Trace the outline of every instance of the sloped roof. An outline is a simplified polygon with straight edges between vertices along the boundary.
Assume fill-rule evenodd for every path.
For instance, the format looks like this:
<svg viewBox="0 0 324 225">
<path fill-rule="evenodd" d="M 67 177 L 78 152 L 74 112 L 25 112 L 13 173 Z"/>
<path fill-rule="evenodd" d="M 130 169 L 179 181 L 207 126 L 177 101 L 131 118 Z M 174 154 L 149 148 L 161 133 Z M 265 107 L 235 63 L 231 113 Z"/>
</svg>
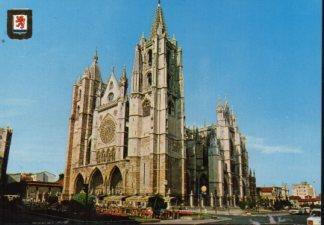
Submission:
<svg viewBox="0 0 324 225">
<path fill-rule="evenodd" d="M 267 193 L 272 193 L 273 189 L 273 187 L 260 187 L 259 190 L 260 192 Z"/>
</svg>

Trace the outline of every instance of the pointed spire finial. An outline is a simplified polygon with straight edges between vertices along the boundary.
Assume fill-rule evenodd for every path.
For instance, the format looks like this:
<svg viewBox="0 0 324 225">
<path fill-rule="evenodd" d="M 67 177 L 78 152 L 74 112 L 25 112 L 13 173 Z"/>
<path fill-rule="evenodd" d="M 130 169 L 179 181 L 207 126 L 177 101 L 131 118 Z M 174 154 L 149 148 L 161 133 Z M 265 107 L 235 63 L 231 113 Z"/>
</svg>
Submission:
<svg viewBox="0 0 324 225">
<path fill-rule="evenodd" d="M 155 19 L 152 26 L 151 33 L 151 37 L 154 37 L 159 34 L 163 34 L 167 35 L 167 26 L 166 26 L 163 14 L 160 0 L 158 0 L 158 4 L 155 15 Z"/>
<path fill-rule="evenodd" d="M 122 72 L 122 78 L 126 77 L 126 65 L 123 65 Z"/>
<path fill-rule="evenodd" d="M 124 65 L 122 69 L 122 72 L 120 80 L 122 86 L 123 85 L 127 85 L 126 69 L 126 65 Z"/>
<path fill-rule="evenodd" d="M 94 62 L 97 63 L 98 61 L 98 53 L 97 48 L 96 46 L 95 53 L 95 54 L 93 58 Z"/>
</svg>

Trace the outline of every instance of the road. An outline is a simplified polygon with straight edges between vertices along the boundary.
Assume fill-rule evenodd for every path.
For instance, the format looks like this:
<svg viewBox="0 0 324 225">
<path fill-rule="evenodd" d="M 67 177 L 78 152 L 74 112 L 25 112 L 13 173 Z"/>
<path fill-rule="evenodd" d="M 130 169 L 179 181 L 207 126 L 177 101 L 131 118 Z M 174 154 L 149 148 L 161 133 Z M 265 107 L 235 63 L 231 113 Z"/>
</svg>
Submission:
<svg viewBox="0 0 324 225">
<path fill-rule="evenodd" d="M 225 216 L 223 217 L 227 217 L 232 219 L 224 222 L 208 223 L 209 224 L 253 224 L 257 225 L 259 222 L 259 224 L 275 224 L 273 220 L 272 223 L 270 223 L 270 220 L 268 216 L 264 215 L 265 216 Z M 307 216 L 305 215 L 288 215 L 284 216 L 273 216 L 274 220 L 275 220 L 276 224 L 286 225 L 294 225 L 301 224 L 305 225 L 306 223 Z M 278 222 L 279 217 L 280 218 L 280 222 L 278 224 Z"/>
<path fill-rule="evenodd" d="M 217 225 L 224 224 L 237 224 L 262 225 L 269 224 L 292 225 L 305 225 L 307 217 L 306 215 L 272 215 L 273 219 L 271 222 L 267 215 L 247 216 L 234 216 L 228 215 L 220 217 L 230 219 L 225 221 L 219 222 L 212 222 L 206 223 L 202 220 L 198 221 L 193 220 L 191 221 L 186 220 L 181 222 L 181 224 L 213 224 Z M 0 224 L 49 224 L 87 224 L 91 221 L 85 221 L 69 220 L 65 218 L 55 217 L 46 215 L 34 214 L 18 212 L 14 214 L 4 212 L 0 209 Z M 123 221 L 116 220 L 111 222 L 105 221 L 92 221 L 91 224 L 110 224 L 108 225 L 116 224 L 120 225 L 124 224 L 128 224 L 132 221 Z M 164 221 L 173 224 L 179 224 L 178 222 L 174 221 Z M 131 224 L 137 224 L 135 221 Z M 278 224 L 278 220 L 280 221 Z"/>
<path fill-rule="evenodd" d="M 231 216 L 221 216 L 219 217 L 220 221 L 216 221 L 214 222 L 209 219 L 203 220 L 172 220 L 162 221 L 156 224 L 155 225 L 159 224 L 170 225 L 170 224 L 193 225 L 203 225 L 201 224 L 209 225 L 216 224 L 214 225 L 229 224 L 233 224 L 240 225 L 238 224 L 247 225 L 266 225 L 270 224 L 289 225 L 305 225 L 306 223 L 307 216 L 305 215 L 272 215 L 272 216 L 271 220 L 267 215 L 249 216 L 233 216 L 229 215 Z M 148 225 L 154 225 L 154 224 L 155 223 L 151 223 Z"/>
<path fill-rule="evenodd" d="M 122 225 L 126 224 L 133 225 L 140 224 L 136 222 L 129 220 L 124 220 L 102 221 L 86 221 L 75 219 L 70 219 L 58 216 L 54 216 L 43 214 L 37 213 L 23 212 L 19 211 L 15 212 L 11 212 L 8 210 L 2 210 L 0 207 L 0 225 L 22 225 L 26 224 L 27 225 L 31 224 L 35 225 L 39 224 L 40 225 L 48 224 L 46 225 L 59 224 L 70 224 L 81 225 L 86 224 L 97 225 Z"/>
</svg>

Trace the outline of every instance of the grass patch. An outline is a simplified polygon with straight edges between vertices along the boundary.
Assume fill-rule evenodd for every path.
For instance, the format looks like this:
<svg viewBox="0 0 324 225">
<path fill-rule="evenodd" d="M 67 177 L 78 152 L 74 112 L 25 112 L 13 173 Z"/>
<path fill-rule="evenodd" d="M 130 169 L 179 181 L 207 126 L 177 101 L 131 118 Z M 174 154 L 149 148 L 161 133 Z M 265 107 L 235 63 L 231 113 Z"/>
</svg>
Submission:
<svg viewBox="0 0 324 225">
<path fill-rule="evenodd" d="M 143 223 L 149 223 L 156 222 L 160 222 L 160 219 L 151 218 L 135 217 L 128 217 L 131 219 L 135 220 L 136 222 Z"/>
</svg>

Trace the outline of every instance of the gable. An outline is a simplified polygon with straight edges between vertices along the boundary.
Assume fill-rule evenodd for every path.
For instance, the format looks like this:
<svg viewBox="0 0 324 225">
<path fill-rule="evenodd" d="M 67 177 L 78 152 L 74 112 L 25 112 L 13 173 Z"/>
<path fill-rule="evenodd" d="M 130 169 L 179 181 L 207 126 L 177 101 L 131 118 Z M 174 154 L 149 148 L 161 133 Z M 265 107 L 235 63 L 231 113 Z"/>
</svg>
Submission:
<svg viewBox="0 0 324 225">
<path fill-rule="evenodd" d="M 119 85 L 117 80 L 115 76 L 112 74 L 108 80 L 106 89 L 104 93 L 104 94 L 101 99 L 101 103 L 102 105 L 107 104 L 111 102 L 115 102 L 119 97 L 120 95 Z"/>
</svg>

